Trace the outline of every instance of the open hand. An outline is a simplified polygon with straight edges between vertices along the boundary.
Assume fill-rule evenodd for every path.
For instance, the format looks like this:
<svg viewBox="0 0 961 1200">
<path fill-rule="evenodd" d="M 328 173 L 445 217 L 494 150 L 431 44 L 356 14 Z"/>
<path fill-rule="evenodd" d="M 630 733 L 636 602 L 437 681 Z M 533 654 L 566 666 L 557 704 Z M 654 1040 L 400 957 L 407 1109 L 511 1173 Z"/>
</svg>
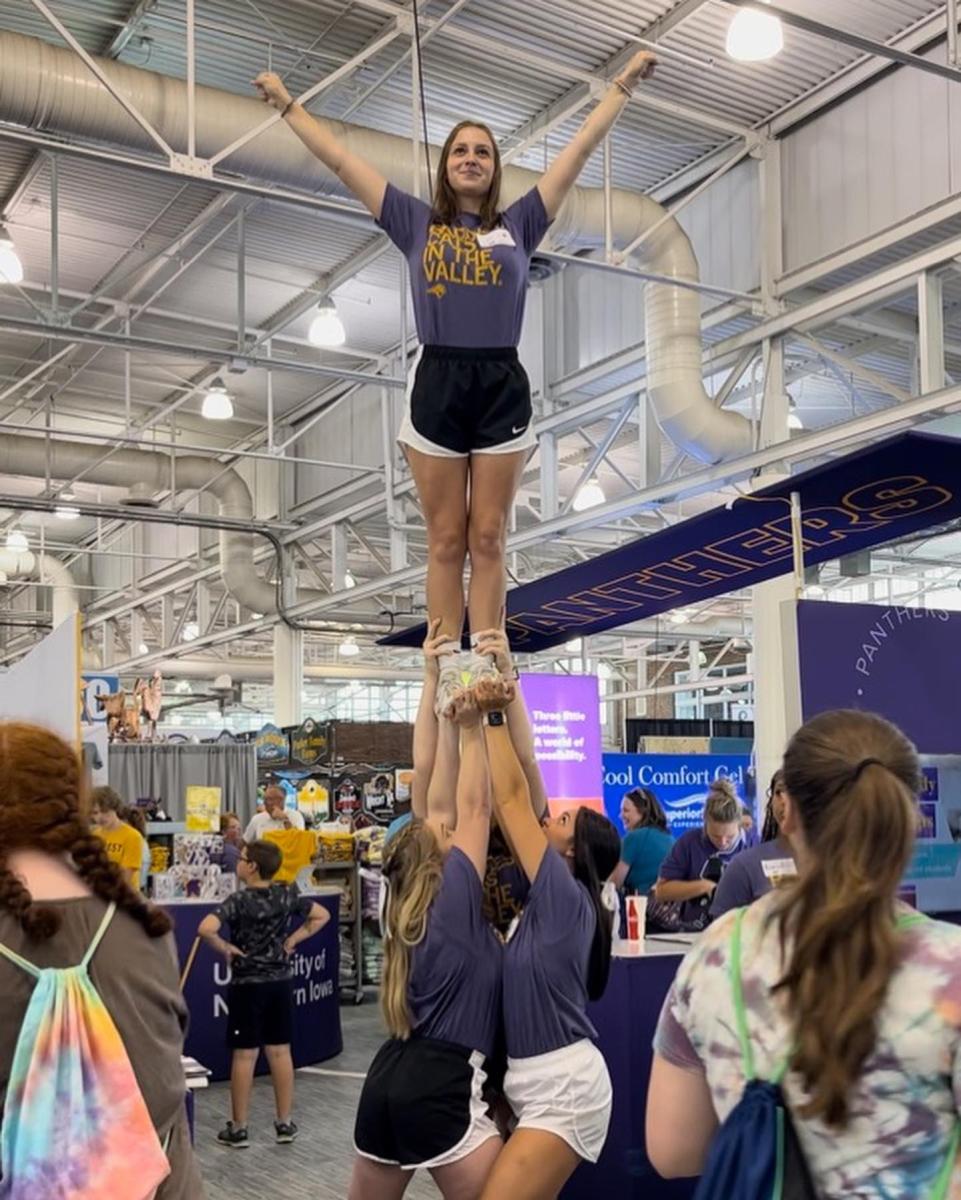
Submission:
<svg viewBox="0 0 961 1200">
<path fill-rule="evenodd" d="M 639 81 L 650 79 L 659 63 L 656 54 L 649 50 L 643 49 L 636 52 L 619 77 L 625 85 L 632 89 Z"/>
<path fill-rule="evenodd" d="M 261 72 L 253 81 L 253 84 L 260 94 L 262 99 L 277 110 L 282 111 L 291 101 L 291 96 L 279 76 L 272 72 Z"/>
</svg>

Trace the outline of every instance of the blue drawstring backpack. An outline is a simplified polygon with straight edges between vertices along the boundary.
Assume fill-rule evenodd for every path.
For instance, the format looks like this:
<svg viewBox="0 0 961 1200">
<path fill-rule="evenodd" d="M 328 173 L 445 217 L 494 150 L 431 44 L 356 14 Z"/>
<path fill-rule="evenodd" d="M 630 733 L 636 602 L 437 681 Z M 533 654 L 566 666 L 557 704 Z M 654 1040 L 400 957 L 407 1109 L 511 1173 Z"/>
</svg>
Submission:
<svg viewBox="0 0 961 1200">
<path fill-rule="evenodd" d="M 791 1054 L 786 1055 L 768 1080 L 757 1077 L 749 1034 L 741 973 L 742 924 L 746 909 L 737 911 L 730 946 L 730 980 L 746 1083 L 743 1094 L 715 1136 L 694 1200 L 818 1200 L 818 1195 L 807 1164 L 781 1086 L 789 1067 Z M 955 1129 L 944 1165 L 927 1200 L 947 1200 L 953 1167 L 961 1144 L 961 1123 Z M 903 918 L 898 925 L 901 930 L 925 920 L 921 915 Z"/>
</svg>

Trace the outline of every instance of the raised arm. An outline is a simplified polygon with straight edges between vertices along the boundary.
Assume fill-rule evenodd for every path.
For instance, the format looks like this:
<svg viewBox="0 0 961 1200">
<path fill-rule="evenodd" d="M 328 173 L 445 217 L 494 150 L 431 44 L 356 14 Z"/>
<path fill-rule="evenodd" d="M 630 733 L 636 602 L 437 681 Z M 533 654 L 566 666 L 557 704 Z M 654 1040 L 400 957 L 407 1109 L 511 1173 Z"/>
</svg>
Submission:
<svg viewBox="0 0 961 1200">
<path fill-rule="evenodd" d="M 514 749 L 528 783 L 533 811 L 539 820 L 547 813 L 548 800 L 541 772 L 536 758 L 533 732 L 529 714 L 521 689 L 516 687 L 515 697 L 506 710 L 507 723 Z M 479 654 L 492 656 L 497 668 L 505 678 L 513 678 L 514 666 L 507 637 L 503 631 L 494 629 L 480 633 L 476 649 Z"/>
<path fill-rule="evenodd" d="M 424 681 L 414 727 L 412 751 L 413 773 L 411 792 L 411 807 L 414 818 L 423 819 L 427 817 L 427 796 L 436 758 L 438 742 L 438 722 L 435 712 L 436 691 L 439 671 L 438 664 L 438 647 L 448 640 L 436 636 L 441 623 L 439 618 L 431 622 L 423 645 L 424 661 Z"/>
<path fill-rule="evenodd" d="M 472 695 L 467 691 L 456 698 L 454 705 L 453 725 L 460 733 L 460 763 L 456 786 L 456 815 L 457 823 L 452 843 L 469 858 L 483 883 L 486 874 L 491 815 L 491 781 L 480 711 Z"/>
<path fill-rule="evenodd" d="M 281 79 L 273 72 L 263 72 L 253 81 L 265 102 L 284 114 L 285 121 L 310 151 L 331 171 L 339 177 L 346 186 L 368 209 L 376 220 L 380 218 L 387 182 L 380 172 L 364 160 L 347 149 L 324 125 L 319 122 L 298 103 L 294 102 Z"/>
<path fill-rule="evenodd" d="M 614 80 L 604 96 L 571 141 L 556 157 L 537 185 L 548 216 L 553 219 L 593 153 L 610 131 L 626 105 L 631 93 L 638 82 L 651 76 L 657 64 L 657 57 L 649 51 L 639 51 Z"/>
<path fill-rule="evenodd" d="M 457 821 L 456 793 L 460 767 L 460 739 L 458 727 L 446 718 L 441 718 L 438 723 L 437 750 L 427 792 L 427 819 L 438 828 L 453 829 Z"/>
<path fill-rule="evenodd" d="M 530 789 L 514 747 L 509 726 L 503 712 L 512 697 L 515 685 L 505 680 L 482 679 L 473 688 L 479 707 L 488 715 L 484 730 L 490 768 L 494 812 L 515 859 L 530 881 L 534 880 L 548 846 L 546 836 L 532 807 Z"/>
</svg>

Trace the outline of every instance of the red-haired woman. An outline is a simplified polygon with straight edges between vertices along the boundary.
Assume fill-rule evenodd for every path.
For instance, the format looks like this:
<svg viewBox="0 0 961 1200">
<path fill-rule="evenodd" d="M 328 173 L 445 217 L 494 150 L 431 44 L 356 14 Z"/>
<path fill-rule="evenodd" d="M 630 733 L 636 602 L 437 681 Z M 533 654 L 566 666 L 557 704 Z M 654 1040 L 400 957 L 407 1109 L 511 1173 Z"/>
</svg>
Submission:
<svg viewBox="0 0 961 1200">
<path fill-rule="evenodd" d="M 265 100 L 281 112 L 290 128 L 369 210 L 408 261 L 420 351 L 399 436 L 409 462 L 424 513 L 428 535 L 427 601 L 429 616 L 441 618 L 441 631 L 449 640 L 449 653 L 442 665 L 437 704 L 443 711 L 463 684 L 464 663 L 456 661 L 464 620 L 463 568 L 468 553 L 472 569 L 466 610 L 473 633 L 500 626 L 506 586 L 505 541 L 510 508 L 525 464 L 535 444 L 529 381 L 517 357 L 531 257 L 591 155 L 610 131 L 638 82 L 652 74 L 657 59 L 643 50 L 620 72 L 586 122 L 530 191 L 502 210 L 500 201 L 501 159 L 489 127 L 475 120 L 460 121 L 447 137 L 438 165 L 432 204 L 425 203 L 399 190 L 337 137 L 330 124 L 319 122 L 293 100 L 277 75 L 263 72 L 254 82 Z M 476 654 L 469 662 L 475 676 L 492 672 L 490 664 Z"/>
<path fill-rule="evenodd" d="M 171 1172 L 156 1193 L 156 1200 L 198 1200 L 204 1194 L 186 1128 L 184 1075 L 180 1059 L 187 1012 L 180 992 L 169 918 L 128 885 L 120 868 L 109 861 L 103 841 L 91 831 L 85 813 L 81 764 L 76 752 L 54 734 L 30 724 L 0 721 L 0 945 L 39 969 L 73 967 L 84 959 L 112 903 L 117 907 L 90 961 L 89 975 L 120 1035 L 152 1123 L 167 1154 Z M 37 978 L 5 956 L 0 957 L 0 1105 L 5 1099 L 19 1034 Z"/>
</svg>

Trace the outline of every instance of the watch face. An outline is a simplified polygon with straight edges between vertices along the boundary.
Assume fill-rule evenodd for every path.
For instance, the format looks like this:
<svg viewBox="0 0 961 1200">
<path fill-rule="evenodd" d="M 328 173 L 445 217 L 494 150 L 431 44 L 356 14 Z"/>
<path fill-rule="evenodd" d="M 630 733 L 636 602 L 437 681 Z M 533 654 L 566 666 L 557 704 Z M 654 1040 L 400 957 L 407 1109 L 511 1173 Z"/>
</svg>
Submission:
<svg viewBox="0 0 961 1200">
<path fill-rule="evenodd" d="M 494 726 L 502 726 L 505 720 L 504 713 L 500 711 L 492 711 L 488 713 L 487 720 L 489 725 Z"/>
</svg>

